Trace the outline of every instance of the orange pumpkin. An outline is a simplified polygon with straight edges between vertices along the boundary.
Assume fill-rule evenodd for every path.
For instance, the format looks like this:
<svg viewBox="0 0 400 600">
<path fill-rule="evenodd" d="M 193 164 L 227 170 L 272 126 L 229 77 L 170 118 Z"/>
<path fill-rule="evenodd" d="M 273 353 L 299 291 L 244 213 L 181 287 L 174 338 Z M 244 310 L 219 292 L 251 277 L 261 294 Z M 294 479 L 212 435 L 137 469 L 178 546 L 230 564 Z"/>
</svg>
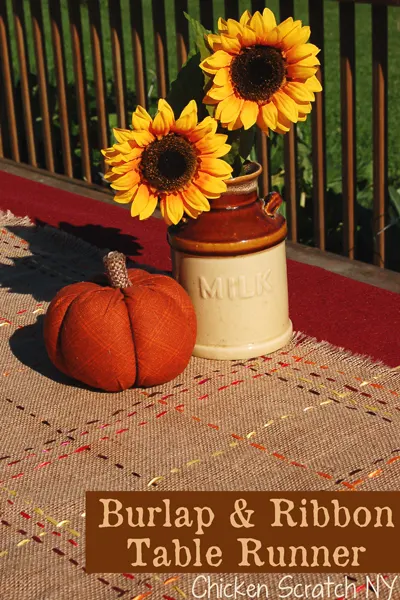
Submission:
<svg viewBox="0 0 400 600">
<path fill-rule="evenodd" d="M 124 255 L 112 251 L 104 260 L 110 285 L 104 286 L 90 282 L 76 283 L 63 288 L 51 302 L 45 319 L 44 332 L 45 345 L 51 361 L 60 371 L 90 386 L 108 391 L 121 391 L 132 386 L 154 386 L 174 379 L 186 368 L 194 347 L 196 336 L 196 317 L 190 298 L 182 287 L 170 277 L 151 274 L 138 269 L 126 270 Z"/>
</svg>

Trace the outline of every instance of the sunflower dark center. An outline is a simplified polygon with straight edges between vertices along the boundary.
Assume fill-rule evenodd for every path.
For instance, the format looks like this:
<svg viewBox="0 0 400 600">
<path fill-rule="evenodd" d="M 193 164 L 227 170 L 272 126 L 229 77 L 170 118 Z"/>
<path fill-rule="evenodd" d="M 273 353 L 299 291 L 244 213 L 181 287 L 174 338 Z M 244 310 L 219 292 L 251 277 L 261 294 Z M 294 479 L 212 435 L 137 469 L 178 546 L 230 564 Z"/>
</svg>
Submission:
<svg viewBox="0 0 400 600">
<path fill-rule="evenodd" d="M 142 175 L 150 185 L 154 186 L 158 191 L 171 192 L 175 191 L 186 185 L 192 178 L 196 170 L 197 162 L 197 157 L 196 152 L 192 145 L 184 138 L 175 134 L 171 133 L 166 136 L 149 144 L 145 149 L 142 155 L 141 165 Z"/>
<path fill-rule="evenodd" d="M 281 53 L 278 49 L 271 47 L 259 45 L 247 47 L 231 62 L 231 80 L 237 94 L 247 100 L 258 102 L 266 102 L 273 94 L 279 90 L 285 78 L 286 70 L 285 61 Z"/>
</svg>

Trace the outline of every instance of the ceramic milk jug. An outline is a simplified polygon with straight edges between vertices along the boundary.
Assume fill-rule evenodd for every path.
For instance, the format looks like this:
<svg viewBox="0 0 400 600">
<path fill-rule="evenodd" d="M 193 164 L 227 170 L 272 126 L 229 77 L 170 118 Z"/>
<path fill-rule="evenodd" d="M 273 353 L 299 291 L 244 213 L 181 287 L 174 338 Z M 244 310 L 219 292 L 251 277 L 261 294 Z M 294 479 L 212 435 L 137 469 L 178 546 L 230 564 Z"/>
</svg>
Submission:
<svg viewBox="0 0 400 600">
<path fill-rule="evenodd" d="M 258 356 L 278 350 L 290 341 L 292 334 L 292 324 L 289 318 L 285 241 L 287 230 L 286 221 L 278 211 L 282 198 L 275 191 L 264 201 L 258 198 L 257 183 L 262 167 L 256 163 L 248 163 L 246 174 L 227 181 L 227 190 L 220 198 L 210 201 L 211 211 L 202 213 L 197 219 L 188 219 L 168 229 L 168 240 L 171 247 L 174 278 L 183 286 L 190 296 L 197 314 L 198 330 L 194 356 L 212 359 L 244 359 Z"/>
</svg>

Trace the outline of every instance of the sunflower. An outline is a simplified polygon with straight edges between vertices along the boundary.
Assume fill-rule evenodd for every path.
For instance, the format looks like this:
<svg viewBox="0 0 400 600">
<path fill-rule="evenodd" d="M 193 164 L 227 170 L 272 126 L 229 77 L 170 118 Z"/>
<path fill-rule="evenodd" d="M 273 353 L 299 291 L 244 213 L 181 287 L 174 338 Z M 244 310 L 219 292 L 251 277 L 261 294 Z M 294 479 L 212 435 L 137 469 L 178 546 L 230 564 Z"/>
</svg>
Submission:
<svg viewBox="0 0 400 600">
<path fill-rule="evenodd" d="M 196 219 L 201 212 L 210 210 L 209 199 L 217 198 L 227 189 L 224 180 L 230 177 L 232 170 L 228 163 L 219 159 L 230 150 L 226 135 L 216 133 L 217 123 L 212 117 L 206 117 L 203 121 L 198 122 L 196 101 L 192 100 L 183 110 L 179 119 L 175 120 L 173 110 L 165 100 L 159 99 L 158 112 L 153 120 L 143 107 L 138 106 L 132 117 L 132 130 L 114 128 L 114 135 L 118 143 L 102 151 L 106 162 L 112 167 L 105 176 L 115 191 L 114 201 L 121 203 L 132 203 L 131 215 L 142 220 L 152 216 L 159 200 L 162 215 L 167 224 L 177 224 L 185 214 Z"/>
<path fill-rule="evenodd" d="M 203 101 L 207 104 L 216 104 L 215 116 L 225 128 L 232 130 L 242 127 L 248 129 L 256 123 L 267 134 L 269 129 L 285 134 L 295 122 L 304 121 L 311 110 L 311 103 L 315 98 L 314 93 L 323 89 L 315 75 L 320 63 L 316 56 L 320 50 L 308 41 L 311 29 L 291 17 L 277 25 L 272 11 L 265 7 L 262 14 L 257 11 L 253 16 L 246 10 L 239 22 L 232 19 L 225 20 L 220 19 L 218 25 L 218 34 L 208 34 L 208 43 L 213 52 L 200 65 L 205 72 L 213 77 L 212 85 Z"/>
</svg>

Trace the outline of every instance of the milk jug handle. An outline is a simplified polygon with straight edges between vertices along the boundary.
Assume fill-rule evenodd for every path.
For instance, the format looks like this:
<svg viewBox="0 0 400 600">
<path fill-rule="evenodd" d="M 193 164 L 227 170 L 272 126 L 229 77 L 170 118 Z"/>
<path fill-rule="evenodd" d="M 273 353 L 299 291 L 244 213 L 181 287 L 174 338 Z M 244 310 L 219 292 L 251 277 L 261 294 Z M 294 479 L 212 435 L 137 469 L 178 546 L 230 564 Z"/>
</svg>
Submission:
<svg viewBox="0 0 400 600">
<path fill-rule="evenodd" d="M 264 209 L 267 215 L 271 217 L 275 217 L 283 201 L 281 196 L 278 192 L 274 191 L 266 196 L 264 200 Z"/>
</svg>

